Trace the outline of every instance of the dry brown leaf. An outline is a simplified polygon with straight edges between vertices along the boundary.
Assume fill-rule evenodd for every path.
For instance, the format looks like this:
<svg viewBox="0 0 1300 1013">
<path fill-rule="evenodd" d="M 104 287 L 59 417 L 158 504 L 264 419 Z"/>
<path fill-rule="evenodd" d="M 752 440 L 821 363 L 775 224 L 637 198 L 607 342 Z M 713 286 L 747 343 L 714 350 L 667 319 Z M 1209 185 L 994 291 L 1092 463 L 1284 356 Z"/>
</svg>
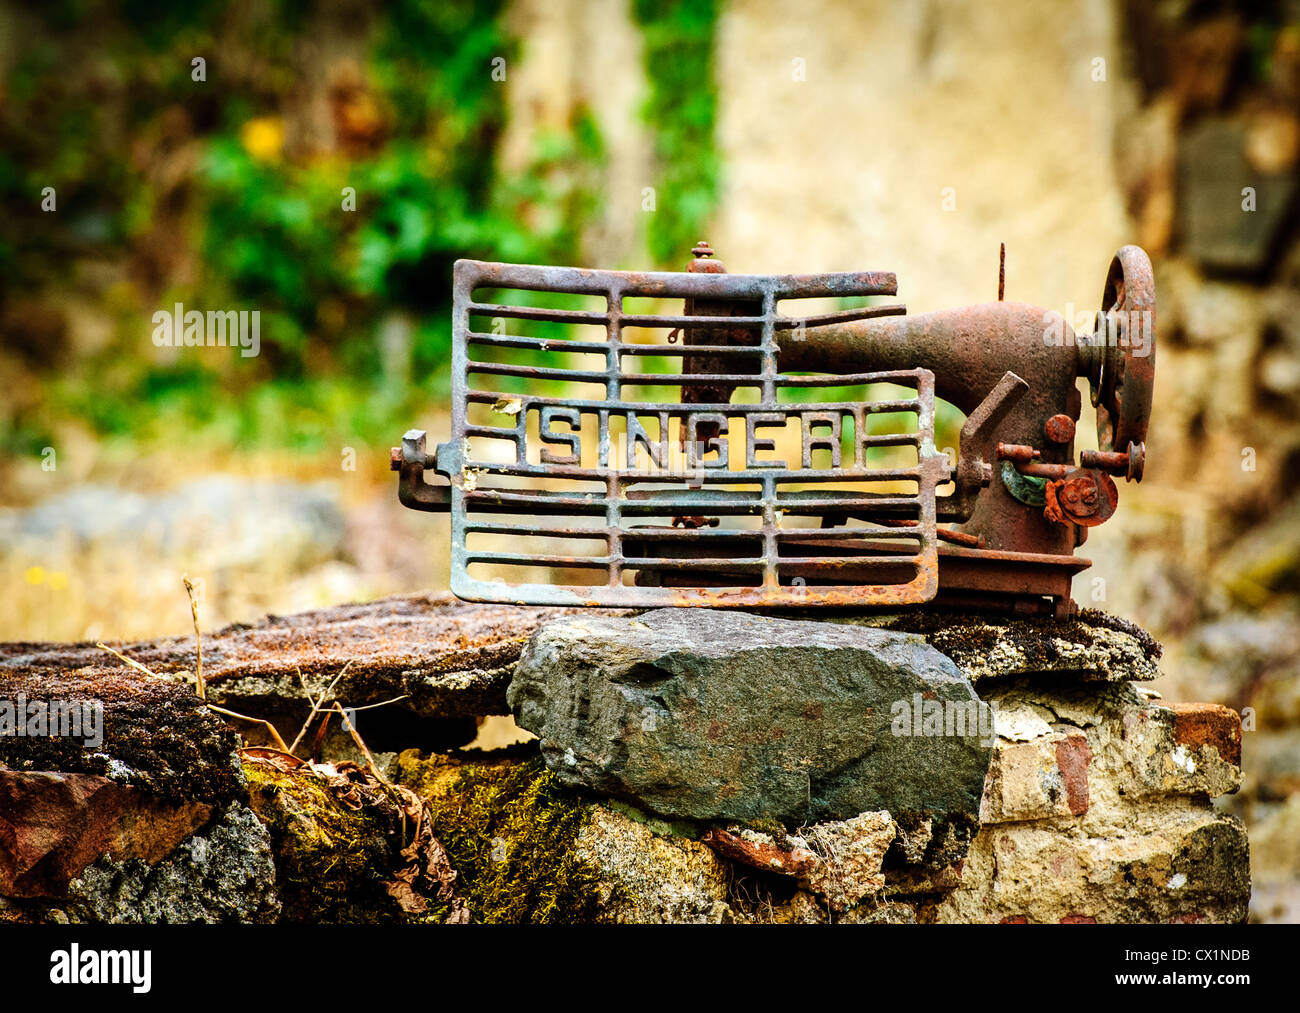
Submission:
<svg viewBox="0 0 1300 1013">
<path fill-rule="evenodd" d="M 267 747 L 248 747 L 240 752 L 245 762 L 263 764 L 300 776 L 310 777 L 322 783 L 338 803 L 354 812 L 368 807 L 393 812 L 400 816 L 404 843 L 399 852 L 401 864 L 382 885 L 406 914 L 419 915 L 427 912 L 430 896 L 451 906 L 444 923 L 464 924 L 470 921 L 469 911 L 454 889 L 457 875 L 444 848 L 434 835 L 427 801 L 406 786 L 386 783 L 369 770 L 351 761 L 328 763 L 301 760 L 291 754 Z"/>
</svg>

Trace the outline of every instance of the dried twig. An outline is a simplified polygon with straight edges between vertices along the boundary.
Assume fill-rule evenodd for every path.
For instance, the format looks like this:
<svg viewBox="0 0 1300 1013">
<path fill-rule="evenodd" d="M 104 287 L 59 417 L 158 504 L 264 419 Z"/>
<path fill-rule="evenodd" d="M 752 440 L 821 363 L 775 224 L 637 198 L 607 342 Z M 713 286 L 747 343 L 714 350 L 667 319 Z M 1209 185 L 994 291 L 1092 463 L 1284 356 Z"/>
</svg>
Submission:
<svg viewBox="0 0 1300 1013">
<path fill-rule="evenodd" d="M 295 668 L 297 676 L 311 707 L 310 711 L 299 730 L 289 750 L 292 753 L 300 743 L 308 730 L 313 719 L 319 714 L 329 709 L 321 706 L 330 695 L 351 666 L 352 662 L 350 659 L 318 698 L 314 698 L 299 668 Z"/>
<path fill-rule="evenodd" d="M 345 727 L 365 758 L 372 774 L 389 790 L 393 787 L 380 771 L 369 750 L 339 702 L 334 700 L 331 707 L 324 706 L 325 702 L 346 674 L 352 663 L 350 659 L 317 698 L 313 696 L 299 668 L 296 672 L 311 709 L 292 744 L 286 744 L 275 725 L 268 720 L 238 713 L 216 705 L 207 700 L 205 680 L 202 675 L 201 639 L 199 634 L 197 604 L 194 598 L 192 583 L 186 575 L 183 580 L 189 598 L 198 647 L 196 673 L 198 696 L 211 711 L 233 719 L 261 725 L 266 728 L 279 751 L 296 758 L 296 750 L 315 718 L 321 714 L 339 713 Z M 143 665 L 101 642 L 96 645 L 142 673 L 152 678 L 162 678 Z M 385 706 L 407 698 L 407 693 L 391 699 L 350 709 L 353 713 Z"/>
<path fill-rule="evenodd" d="M 183 577 L 183 582 L 190 604 L 196 641 L 196 672 L 197 692 L 200 699 L 206 700 L 206 687 L 202 667 L 202 654 L 201 637 L 199 627 L 197 602 L 194 597 L 194 586 L 186 573 Z"/>
<path fill-rule="evenodd" d="M 292 755 L 292 751 L 288 749 L 276 727 L 269 720 L 248 716 L 234 712 L 207 702 L 208 708 L 214 712 L 235 719 L 262 725 L 270 732 L 278 749 Z"/>
<path fill-rule="evenodd" d="M 408 693 L 403 695 L 383 701 L 366 705 L 348 708 L 354 713 L 386 706 L 408 698 Z"/>
<path fill-rule="evenodd" d="M 296 674 L 310 705 L 310 710 L 288 750 L 290 753 L 294 753 L 318 712 L 318 701 L 313 697 L 309 688 L 299 669 L 295 667 Z M 323 693 L 321 699 L 325 699 Z"/>
<path fill-rule="evenodd" d="M 377 766 L 371 753 L 341 705 L 336 701 L 331 709 L 339 714 L 344 726 L 365 758 L 373 776 L 391 790 L 392 786 L 386 777 L 382 774 Z"/>
<path fill-rule="evenodd" d="M 336 700 L 330 713 L 337 712 L 344 726 L 363 755 L 371 773 L 382 786 L 397 806 L 401 818 L 404 849 L 407 845 L 407 827 L 408 805 L 412 802 L 419 804 L 419 799 L 409 788 L 396 786 L 391 783 L 380 770 L 367 746 L 342 706 Z M 411 841 L 417 841 L 419 837 L 419 829 L 422 823 L 425 803 L 420 805 L 416 823 L 416 831 Z"/>
<path fill-rule="evenodd" d="M 128 665 L 147 675 L 152 678 L 164 678 L 157 675 L 141 664 L 133 660 L 101 642 L 97 642 L 96 646 L 115 656 Z"/>
</svg>

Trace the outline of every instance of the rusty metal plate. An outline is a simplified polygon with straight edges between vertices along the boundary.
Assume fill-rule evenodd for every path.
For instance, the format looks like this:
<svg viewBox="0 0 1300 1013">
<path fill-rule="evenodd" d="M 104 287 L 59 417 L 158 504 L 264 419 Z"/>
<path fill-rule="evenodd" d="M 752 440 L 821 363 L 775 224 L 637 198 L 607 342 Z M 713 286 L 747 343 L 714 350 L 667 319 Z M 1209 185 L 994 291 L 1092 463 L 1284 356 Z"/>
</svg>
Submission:
<svg viewBox="0 0 1300 1013">
<path fill-rule="evenodd" d="M 893 295 L 894 276 L 884 273 L 766 276 L 707 273 L 634 273 L 459 261 L 454 276 L 452 433 L 430 464 L 449 480 L 452 530 L 451 589 L 470 601 L 619 607 L 677 605 L 898 605 L 929 601 L 938 589 L 935 488 L 953 477 L 947 458 L 934 447 L 934 375 L 927 369 L 815 374 L 781 372 L 778 341 L 798 341 L 803 329 L 835 321 L 902 313 L 900 306 L 872 306 L 800 316 L 787 311 L 798 300 Z M 685 300 L 686 313 L 659 313 L 665 300 Z M 720 571 L 727 573 L 727 586 L 708 586 Z M 829 540 L 845 551 L 820 553 Z"/>
</svg>

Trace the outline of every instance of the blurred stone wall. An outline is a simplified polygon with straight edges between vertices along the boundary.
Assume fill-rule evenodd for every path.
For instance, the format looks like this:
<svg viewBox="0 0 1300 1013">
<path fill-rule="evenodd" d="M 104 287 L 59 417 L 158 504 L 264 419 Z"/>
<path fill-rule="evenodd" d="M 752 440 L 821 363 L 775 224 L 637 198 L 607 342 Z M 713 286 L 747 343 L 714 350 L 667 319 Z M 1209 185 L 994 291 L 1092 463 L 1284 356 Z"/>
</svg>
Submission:
<svg viewBox="0 0 1300 1013">
<path fill-rule="evenodd" d="M 1244 712 L 1246 788 L 1230 803 L 1249 823 L 1253 858 L 1254 918 L 1300 921 L 1300 501 L 1293 479 L 1300 461 L 1300 223 L 1296 222 L 1300 134 L 1300 3 L 1255 4 L 1249 17 L 1212 4 L 1189 12 L 1132 2 L 1121 13 L 1138 101 L 1115 122 L 1115 165 L 1137 240 L 1152 252 L 1159 303 L 1157 387 L 1147 475 L 1135 510 L 1123 511 L 1112 541 L 1099 542 L 1098 571 L 1113 574 L 1109 609 L 1125 611 L 1166 641 L 1170 696 L 1223 702 Z"/>
<path fill-rule="evenodd" d="M 1115 67 L 1115 13 L 1105 0 L 1000 4 L 995 17 L 979 2 L 897 3 L 773 2 L 729 3 L 719 28 L 720 145 L 724 168 L 724 196 L 713 244 L 731 269 L 752 271 L 893 270 L 899 276 L 899 295 L 913 313 L 996 298 L 999 242 L 1008 243 L 1007 296 L 1063 311 L 1068 300 L 1094 310 L 1108 260 L 1127 235 L 1122 200 L 1107 154 L 1113 117 L 1130 88 Z M 1108 59 L 1106 81 L 1091 80 L 1091 60 Z"/>
<path fill-rule="evenodd" d="M 526 168 L 539 134 L 568 129 L 577 110 L 588 111 L 598 125 L 608 154 L 598 188 L 605 202 L 597 221 L 583 237 L 587 263 L 607 267 L 645 268 L 641 190 L 653 181 L 651 139 L 640 113 L 646 90 L 640 32 L 632 19 L 629 0 L 515 0 L 508 14 L 509 29 L 523 43 L 519 64 L 508 70 L 506 81 L 510 115 L 500 154 L 504 172 Z"/>
</svg>

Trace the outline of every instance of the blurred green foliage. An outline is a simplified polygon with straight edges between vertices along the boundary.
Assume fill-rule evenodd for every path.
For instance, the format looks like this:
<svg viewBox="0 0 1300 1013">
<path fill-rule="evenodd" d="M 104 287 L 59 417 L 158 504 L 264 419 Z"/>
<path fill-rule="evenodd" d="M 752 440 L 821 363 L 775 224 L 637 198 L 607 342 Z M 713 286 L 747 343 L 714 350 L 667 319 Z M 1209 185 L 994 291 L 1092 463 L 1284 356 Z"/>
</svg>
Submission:
<svg viewBox="0 0 1300 1013">
<path fill-rule="evenodd" d="M 704 236 L 702 230 L 718 201 L 719 161 L 714 142 L 717 91 L 714 80 L 714 39 L 719 7 L 718 0 L 634 0 L 634 14 L 644 36 L 644 57 L 650 91 L 643 115 L 654 133 L 654 150 L 659 169 L 655 213 L 651 218 L 647 239 L 652 258 L 660 265 L 681 269 L 690 249 Z"/>
<path fill-rule="evenodd" d="M 8 14 L 25 35 L 0 91 L 0 195 L 13 213 L 0 220 L 0 296 L 6 344 L 39 378 L 39 391 L 0 413 L 0 446 L 13 453 L 40 448 L 60 417 L 75 417 L 103 433 L 204 432 L 224 440 L 312 445 L 331 436 L 399 431 L 440 391 L 450 339 L 450 267 L 457 257 L 540 262 L 576 262 L 581 232 L 600 208 L 595 177 L 604 155 L 595 122 L 579 108 L 565 132 L 539 137 L 526 170 L 507 175 L 498 170 L 496 152 L 505 121 L 505 84 L 492 73 L 495 60 L 514 61 L 518 46 L 504 28 L 502 0 L 397 0 L 373 11 L 286 0 L 250 7 L 133 1 L 120 4 L 62 1 Z M 260 310 L 262 356 L 247 360 L 215 348 L 168 362 L 149 343 L 151 314 L 176 302 L 200 309 Z M 331 115 L 360 132 L 355 144 L 322 151 L 302 142 L 304 71 L 326 63 L 311 46 L 343 32 L 361 55 L 351 91 L 330 91 Z M 74 302 L 91 306 L 110 333 L 93 348 L 61 349 L 62 330 L 32 324 Z M 57 213 L 41 212 L 40 195 L 46 185 L 57 189 Z M 193 81 L 190 62 L 198 54 L 207 60 L 205 81 Z M 355 212 L 344 209 L 345 187 L 355 193 Z"/>
</svg>

